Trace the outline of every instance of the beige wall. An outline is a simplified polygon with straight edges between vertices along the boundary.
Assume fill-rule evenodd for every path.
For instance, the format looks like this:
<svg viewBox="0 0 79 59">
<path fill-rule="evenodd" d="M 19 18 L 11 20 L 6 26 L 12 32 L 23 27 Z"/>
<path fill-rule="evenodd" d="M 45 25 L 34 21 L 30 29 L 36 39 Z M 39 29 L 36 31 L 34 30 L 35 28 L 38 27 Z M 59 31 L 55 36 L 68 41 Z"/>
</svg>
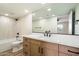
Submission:
<svg viewBox="0 0 79 59">
<path fill-rule="evenodd" d="M 18 32 L 22 35 L 31 34 L 32 32 L 32 14 L 28 14 L 28 15 L 23 17 L 19 19 L 18 18 L 17 25 L 17 32 Z"/>
<path fill-rule="evenodd" d="M 8 17 L 2 16 L 0 16 L 0 40 L 3 39 L 5 39 L 14 38 L 16 34 L 16 26 L 15 28 L 16 24 L 16 21 L 13 19 Z"/>
</svg>

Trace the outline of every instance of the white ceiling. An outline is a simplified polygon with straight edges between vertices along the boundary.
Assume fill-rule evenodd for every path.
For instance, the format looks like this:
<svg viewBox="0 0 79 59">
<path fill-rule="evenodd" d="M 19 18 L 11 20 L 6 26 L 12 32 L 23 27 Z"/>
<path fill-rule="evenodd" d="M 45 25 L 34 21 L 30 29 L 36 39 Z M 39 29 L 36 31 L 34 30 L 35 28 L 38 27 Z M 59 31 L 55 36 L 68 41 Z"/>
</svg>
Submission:
<svg viewBox="0 0 79 59">
<path fill-rule="evenodd" d="M 33 12 L 33 13 L 37 14 L 32 18 L 37 19 L 40 17 L 46 17 L 44 18 L 49 17 L 53 14 L 57 16 L 67 14 L 70 10 L 71 9 L 75 7 L 77 5 L 75 4 L 69 3 L 71 4 L 67 3 L 62 3 L 64 4 L 60 3 L 51 3 L 47 4 L 35 3 L 0 3 L 0 15 L 3 15 L 7 13 L 7 15 L 8 13 L 10 17 L 16 18 L 21 17 L 28 14 L 27 12 L 26 14 L 24 10 L 27 10 L 25 9 L 29 10 L 29 13 Z M 46 10 L 49 8 L 53 9 L 49 12 Z"/>
<path fill-rule="evenodd" d="M 42 9 L 35 11 L 37 12 L 33 12 L 37 15 L 35 16 L 33 16 L 33 20 L 41 19 L 38 17 L 41 17 L 45 19 L 53 17 L 52 15 L 55 15 L 56 17 L 64 15 L 67 15 L 70 11 L 71 9 L 75 8 L 77 4 L 69 3 L 55 3 L 48 5 L 43 8 L 40 8 Z M 51 11 L 47 11 L 48 8 L 51 8 Z"/>
<path fill-rule="evenodd" d="M 32 12 L 42 7 L 43 7 L 40 3 L 36 4 L 38 3 L 0 3 L 0 15 L 4 15 L 4 14 L 8 13 L 10 17 L 16 18 L 26 15 L 27 13 L 26 14 L 24 10 L 26 9 L 30 11 L 28 12 Z"/>
</svg>

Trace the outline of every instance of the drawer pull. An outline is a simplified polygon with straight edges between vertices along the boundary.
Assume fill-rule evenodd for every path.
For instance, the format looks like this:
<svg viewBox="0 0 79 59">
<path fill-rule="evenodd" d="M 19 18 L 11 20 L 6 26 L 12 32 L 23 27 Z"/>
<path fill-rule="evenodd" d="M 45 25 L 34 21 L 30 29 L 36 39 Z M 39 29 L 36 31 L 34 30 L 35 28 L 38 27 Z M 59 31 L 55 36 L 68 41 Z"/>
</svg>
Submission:
<svg viewBox="0 0 79 59">
<path fill-rule="evenodd" d="M 40 52 L 40 46 L 39 48 L 39 54 Z"/>
<path fill-rule="evenodd" d="M 25 46 L 28 46 L 26 43 Z"/>
<path fill-rule="evenodd" d="M 75 52 L 70 50 L 67 51 L 75 54 L 79 54 L 79 52 Z"/>
<path fill-rule="evenodd" d="M 41 54 L 43 54 L 43 48 L 41 48 Z"/>
</svg>

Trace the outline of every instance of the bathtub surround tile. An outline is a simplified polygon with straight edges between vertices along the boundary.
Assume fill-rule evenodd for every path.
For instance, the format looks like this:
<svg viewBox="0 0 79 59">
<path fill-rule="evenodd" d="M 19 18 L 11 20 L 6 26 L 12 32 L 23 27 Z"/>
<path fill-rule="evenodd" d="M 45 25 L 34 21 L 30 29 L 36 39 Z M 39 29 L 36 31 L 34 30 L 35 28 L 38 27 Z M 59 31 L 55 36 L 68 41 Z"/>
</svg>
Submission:
<svg viewBox="0 0 79 59">
<path fill-rule="evenodd" d="M 12 18 L 4 16 L 0 16 L 0 40 L 12 38 L 14 38 L 16 34 L 16 30 L 15 32 L 16 26 L 15 28 L 16 24 L 16 21 Z"/>
</svg>

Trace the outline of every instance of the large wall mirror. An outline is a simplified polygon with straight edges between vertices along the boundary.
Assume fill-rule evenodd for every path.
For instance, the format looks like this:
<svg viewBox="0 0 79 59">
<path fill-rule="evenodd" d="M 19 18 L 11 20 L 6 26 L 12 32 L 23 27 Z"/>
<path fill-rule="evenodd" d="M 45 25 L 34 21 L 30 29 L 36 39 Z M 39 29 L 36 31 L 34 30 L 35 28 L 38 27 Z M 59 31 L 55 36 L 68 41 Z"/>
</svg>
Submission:
<svg viewBox="0 0 79 59">
<path fill-rule="evenodd" d="M 74 33 L 75 35 L 79 35 L 79 5 L 78 3 L 75 9 L 75 19 L 74 23 L 75 27 L 74 26 L 75 30 Z"/>
<path fill-rule="evenodd" d="M 44 32 L 50 30 L 51 33 L 55 33 L 66 34 L 72 34 L 72 30 L 73 32 L 72 27 L 72 22 L 73 24 L 72 20 L 73 16 L 71 15 L 73 15 L 73 11 L 72 11 L 76 6 L 78 4 L 70 3 L 51 3 L 47 4 L 43 4 L 42 7 L 32 13 L 32 17 L 33 15 L 32 20 L 33 18 L 32 23 L 32 32 Z"/>
</svg>

